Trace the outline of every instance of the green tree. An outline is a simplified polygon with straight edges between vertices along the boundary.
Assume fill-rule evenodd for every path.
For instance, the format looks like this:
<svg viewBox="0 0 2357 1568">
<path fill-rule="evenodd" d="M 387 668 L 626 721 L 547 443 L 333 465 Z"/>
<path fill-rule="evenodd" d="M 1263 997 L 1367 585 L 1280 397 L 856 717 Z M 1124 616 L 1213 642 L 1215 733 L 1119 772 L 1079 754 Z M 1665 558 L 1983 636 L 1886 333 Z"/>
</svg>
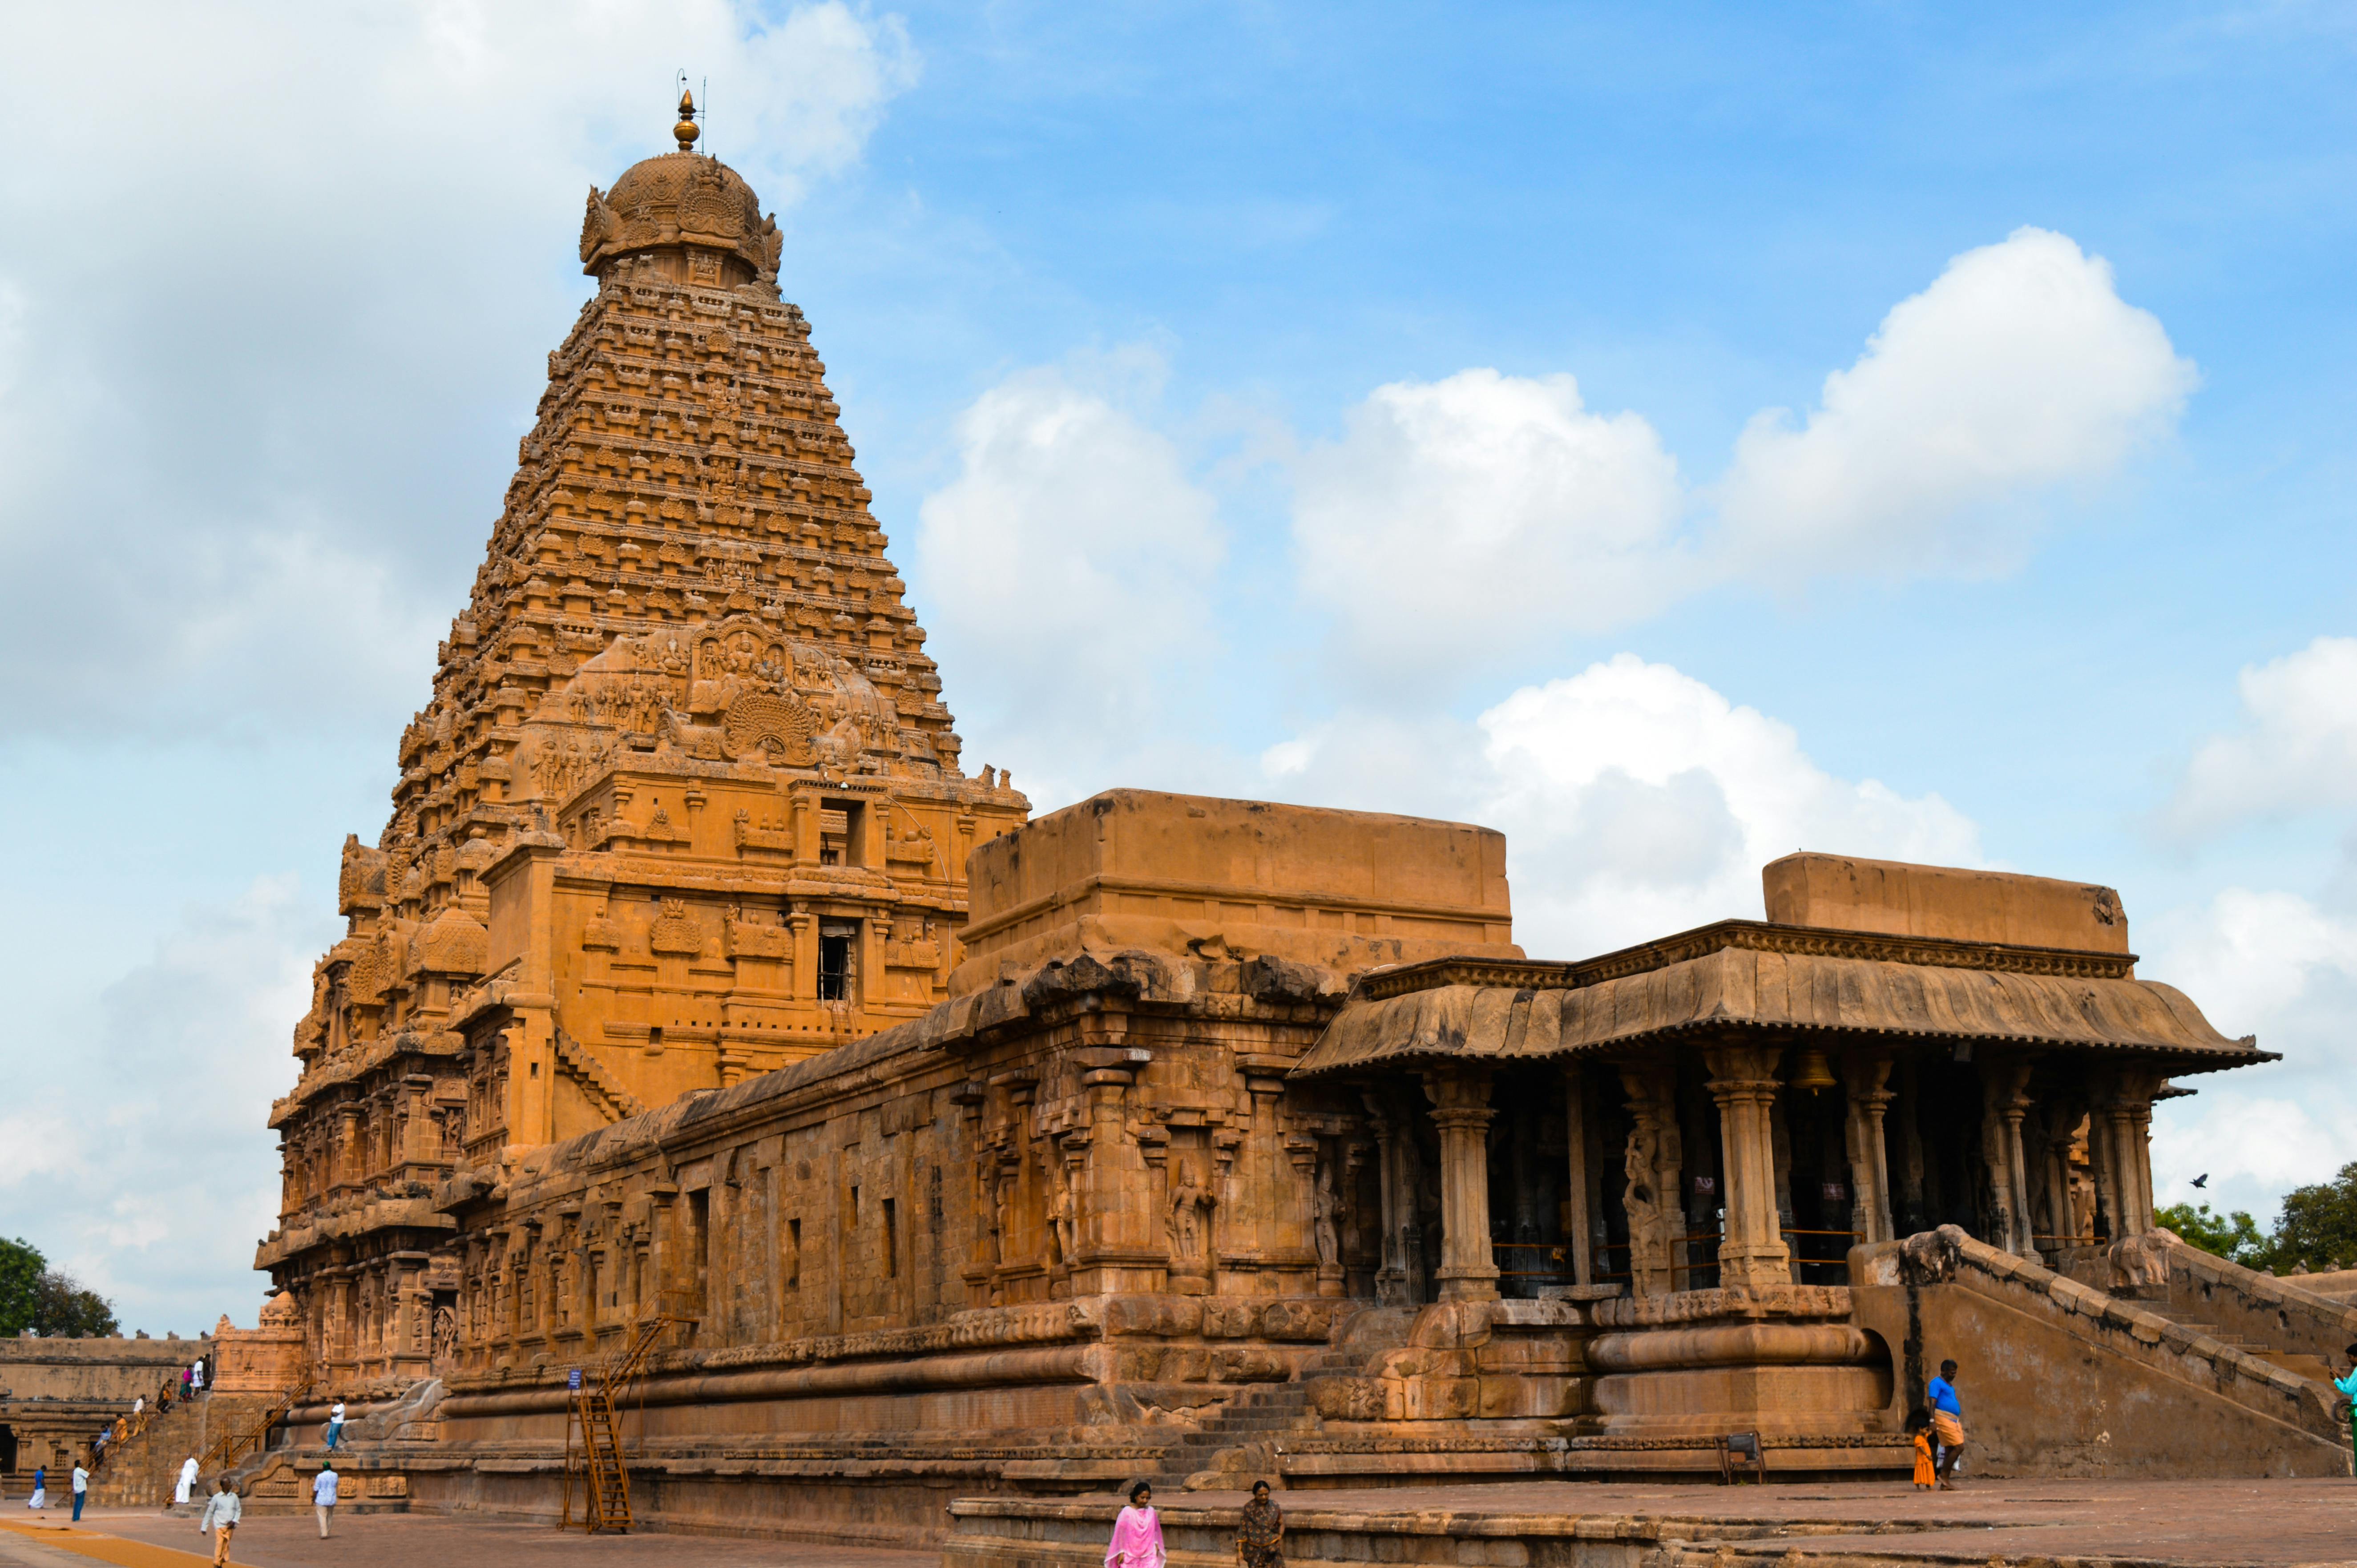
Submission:
<svg viewBox="0 0 2357 1568">
<path fill-rule="evenodd" d="M 0 1238 L 0 1337 L 13 1337 L 34 1325 L 39 1280 L 47 1267 L 46 1258 L 38 1251 L 21 1239 L 11 1240 Z"/>
<path fill-rule="evenodd" d="M 2279 1273 L 2303 1262 L 2311 1272 L 2357 1261 L 2357 1161 L 2343 1165 L 2331 1182 L 2299 1187 L 2286 1196 L 2268 1249 L 2270 1262 Z"/>
<path fill-rule="evenodd" d="M 111 1303 L 62 1271 L 49 1270 L 40 1274 L 36 1288 L 36 1310 L 31 1326 L 43 1337 L 95 1337 L 120 1333 L 119 1326 Z"/>
<path fill-rule="evenodd" d="M 2241 1265 L 2254 1269 L 2266 1266 L 2272 1250 L 2268 1238 L 2261 1232 L 2250 1213 L 2237 1210 L 2223 1216 L 2214 1213 L 2207 1204 L 2179 1204 L 2159 1209 L 2155 1216 L 2158 1224 L 2177 1233 L 2185 1242 Z"/>
</svg>

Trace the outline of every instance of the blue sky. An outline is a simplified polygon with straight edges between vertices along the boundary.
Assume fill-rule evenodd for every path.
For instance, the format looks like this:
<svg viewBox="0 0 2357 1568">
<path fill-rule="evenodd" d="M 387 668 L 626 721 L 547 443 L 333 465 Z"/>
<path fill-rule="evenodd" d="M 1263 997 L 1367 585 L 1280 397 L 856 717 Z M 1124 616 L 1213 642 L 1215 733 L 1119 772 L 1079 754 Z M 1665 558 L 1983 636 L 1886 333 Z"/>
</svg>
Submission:
<svg viewBox="0 0 2357 1568">
<path fill-rule="evenodd" d="M 475 569 L 554 347 L 588 291 L 572 254 L 582 190 L 663 145 L 672 70 L 708 80 L 711 140 L 780 214 L 786 295 L 804 306 L 976 763 L 1010 767 L 1041 811 L 1118 783 L 1471 815 L 1508 830 L 1523 940 L 1562 957 L 1756 907 L 1759 861 L 1796 846 L 1982 863 L 2117 885 L 2146 968 L 2290 1059 L 2167 1108 L 2157 1134 L 2164 1201 L 2192 1174 L 2253 1209 L 2350 1160 L 2347 1018 L 2357 980 L 2357 672 L 2350 496 L 2357 13 L 2345 5 L 2048 7 L 1160 6 L 491 6 L 441 0 L 367 7 L 88 5 L 11 23 L 0 231 L 0 512 L 15 689 L 0 704 L 8 985 L 0 1221 L 91 1277 L 155 1332 L 251 1319 L 261 1282 L 243 1272 L 276 1197 L 266 1102 L 293 1079 L 285 1041 L 326 941 L 341 835 L 381 827 L 394 743 Z M 55 61 L 108 60 L 104 93 Z"/>
</svg>

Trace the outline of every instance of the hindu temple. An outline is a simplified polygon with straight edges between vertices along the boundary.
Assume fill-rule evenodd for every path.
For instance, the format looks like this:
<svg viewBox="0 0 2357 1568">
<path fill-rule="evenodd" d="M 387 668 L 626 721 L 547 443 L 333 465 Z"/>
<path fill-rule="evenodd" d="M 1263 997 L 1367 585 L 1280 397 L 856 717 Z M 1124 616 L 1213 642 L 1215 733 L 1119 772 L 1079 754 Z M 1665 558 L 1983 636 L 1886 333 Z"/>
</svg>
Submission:
<svg viewBox="0 0 2357 1568">
<path fill-rule="evenodd" d="M 271 1112 L 285 1163 L 282 1216 L 257 1255 L 286 1342 L 283 1398 L 232 1476 L 257 1498 L 297 1497 L 330 1399 L 352 1405 L 346 1498 L 556 1520 L 612 1482 L 582 1457 L 609 1441 L 638 1525 L 949 1545 L 962 1562 L 1017 1561 L 1020 1509 L 1145 1476 L 1173 1490 L 1265 1474 L 1290 1489 L 1537 1476 L 1717 1476 L 1723 1435 L 1756 1432 L 1781 1474 L 1902 1474 L 1910 1396 L 1949 1343 L 1982 1347 L 1976 1411 L 1989 1466 L 2043 1475 L 2348 1474 L 2320 1358 L 2357 1337 L 2357 1311 L 2191 1250 L 2155 1225 L 2147 1123 L 2154 1102 L 2267 1055 L 2213 1029 L 2194 1000 L 2139 971 L 2121 899 L 2100 884 L 1801 853 L 1762 868 L 1762 918 L 1729 918 L 1600 956 L 1541 961 L 1514 942 L 1503 836 L 1478 825 L 1115 788 L 1039 819 L 995 766 L 970 771 L 801 309 L 780 299 L 781 233 L 684 117 L 668 151 L 589 194 L 578 252 L 596 290 L 559 348 L 471 596 L 443 642 L 430 697 L 403 735 L 389 821 L 342 850 L 343 938 L 322 957 L 293 1043 L 301 1078 Z M 582 1390 L 627 1377 L 608 1438 L 586 1428 Z"/>
</svg>

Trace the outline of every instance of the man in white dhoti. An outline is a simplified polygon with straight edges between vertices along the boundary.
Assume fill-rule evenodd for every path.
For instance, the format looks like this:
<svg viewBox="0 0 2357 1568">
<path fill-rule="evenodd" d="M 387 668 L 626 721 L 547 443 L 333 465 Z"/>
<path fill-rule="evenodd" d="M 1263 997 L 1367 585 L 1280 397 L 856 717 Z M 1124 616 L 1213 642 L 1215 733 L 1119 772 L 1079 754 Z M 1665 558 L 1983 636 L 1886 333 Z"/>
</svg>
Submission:
<svg viewBox="0 0 2357 1568">
<path fill-rule="evenodd" d="M 198 1459 L 192 1455 L 187 1458 L 180 1469 L 177 1485 L 174 1500 L 176 1504 L 188 1504 L 192 1499 L 192 1490 L 198 1477 L 199 1467 Z"/>
</svg>

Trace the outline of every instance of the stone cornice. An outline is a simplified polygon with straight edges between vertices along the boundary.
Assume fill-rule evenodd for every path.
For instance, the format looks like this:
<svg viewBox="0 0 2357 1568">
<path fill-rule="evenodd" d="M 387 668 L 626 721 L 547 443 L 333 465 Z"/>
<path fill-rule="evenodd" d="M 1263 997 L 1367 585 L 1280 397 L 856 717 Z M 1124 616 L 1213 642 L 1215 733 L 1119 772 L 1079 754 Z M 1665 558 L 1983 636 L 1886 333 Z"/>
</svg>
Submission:
<svg viewBox="0 0 2357 1568">
<path fill-rule="evenodd" d="M 2133 979 L 2136 955 L 2018 946 L 1779 925 L 1731 918 L 1584 961 L 1563 962 L 1448 958 L 1374 972 L 1358 980 L 1353 995 L 1375 1001 L 1446 985 L 1575 989 L 1685 962 L 1727 948 L 1811 957 L 1845 958 L 1914 965 L 2090 979 Z"/>
</svg>

